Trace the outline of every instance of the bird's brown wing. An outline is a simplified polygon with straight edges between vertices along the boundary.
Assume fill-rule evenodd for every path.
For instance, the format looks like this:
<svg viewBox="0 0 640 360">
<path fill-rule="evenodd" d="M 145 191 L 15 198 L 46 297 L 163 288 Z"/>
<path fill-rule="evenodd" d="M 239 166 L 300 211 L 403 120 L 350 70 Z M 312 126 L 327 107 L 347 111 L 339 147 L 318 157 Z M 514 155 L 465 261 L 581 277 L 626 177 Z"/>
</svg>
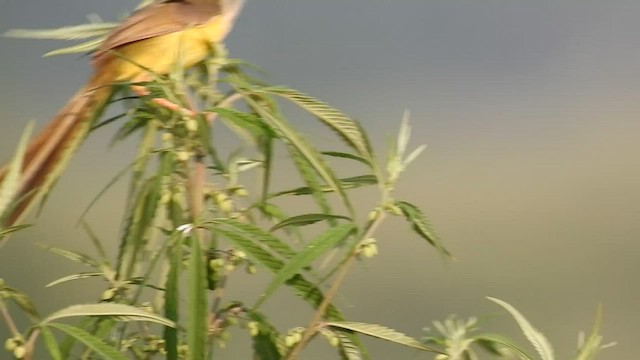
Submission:
<svg viewBox="0 0 640 360">
<path fill-rule="evenodd" d="M 134 42 L 183 30 L 187 27 L 205 23 L 213 17 L 220 14 L 222 10 L 219 2 L 215 1 L 204 3 L 193 3 L 181 1 L 171 1 L 147 6 L 135 12 L 117 27 L 100 46 L 93 56 L 94 65 L 98 65 L 109 51 Z"/>
</svg>

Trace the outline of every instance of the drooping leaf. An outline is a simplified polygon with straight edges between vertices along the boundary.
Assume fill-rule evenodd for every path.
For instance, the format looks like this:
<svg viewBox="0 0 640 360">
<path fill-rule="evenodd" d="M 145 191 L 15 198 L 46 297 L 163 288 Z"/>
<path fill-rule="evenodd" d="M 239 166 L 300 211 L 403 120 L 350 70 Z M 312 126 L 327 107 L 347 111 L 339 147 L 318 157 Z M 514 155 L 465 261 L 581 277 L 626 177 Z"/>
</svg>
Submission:
<svg viewBox="0 0 640 360">
<path fill-rule="evenodd" d="M 53 313 L 48 316 L 40 322 L 41 326 L 48 326 L 54 321 L 66 318 L 92 316 L 104 316 L 117 317 L 123 320 L 130 321 L 143 321 L 156 323 L 165 326 L 176 327 L 175 323 L 159 315 L 151 313 L 139 308 L 129 305 L 113 303 L 101 303 L 99 304 L 91 304 L 73 305 Z"/>
<path fill-rule="evenodd" d="M 309 225 L 322 221 L 329 220 L 329 219 L 336 220 L 352 220 L 348 217 L 339 215 L 335 215 L 319 213 L 317 214 L 305 214 L 291 217 L 284 220 L 273 226 L 269 231 L 273 232 L 279 229 L 292 226 L 297 227 Z"/>
<path fill-rule="evenodd" d="M 304 268 L 308 266 L 319 257 L 335 247 L 355 232 L 356 226 L 351 223 L 347 223 L 331 228 L 321 234 L 304 247 L 306 248 L 301 251 L 287 262 L 282 269 L 277 272 L 276 276 L 265 290 L 256 304 L 254 308 L 258 307 L 263 303 L 275 292 L 277 288 L 298 273 Z"/>
<path fill-rule="evenodd" d="M 33 322 L 39 322 L 40 316 L 35 305 L 27 295 L 20 291 L 16 289 L 6 286 L 2 286 L 4 287 L 0 287 L 0 297 L 7 299 L 7 298 L 12 300 Z"/>
<path fill-rule="evenodd" d="M 279 334 L 275 328 L 264 315 L 251 309 L 248 314 L 249 319 L 257 323 L 259 329 L 257 334 L 252 334 L 253 344 L 253 359 L 258 360 L 280 360 L 284 351 L 281 351 L 278 343 L 279 339 Z"/>
<path fill-rule="evenodd" d="M 101 272 L 81 272 L 81 273 L 69 275 L 58 279 L 53 281 L 46 285 L 44 286 L 47 287 L 51 287 L 67 282 L 80 279 L 84 279 L 94 277 L 102 276 L 104 274 Z"/>
<path fill-rule="evenodd" d="M 554 360 L 554 353 L 551 345 L 543 334 L 533 327 L 523 315 L 510 304 L 497 298 L 488 297 L 489 300 L 494 302 L 502 307 L 509 312 L 519 325 L 522 331 L 525 336 L 533 346 L 540 356 L 542 360 Z"/>
<path fill-rule="evenodd" d="M 371 147 L 365 133 L 358 122 L 350 118 L 338 110 L 321 101 L 314 98 L 308 95 L 293 89 L 282 87 L 265 87 L 257 91 L 278 95 L 291 101 L 314 115 L 338 134 L 350 146 L 354 149 L 370 163 L 372 160 L 372 152 Z"/>
<path fill-rule="evenodd" d="M 384 326 L 376 324 L 372 324 L 357 322 L 350 322 L 342 321 L 338 322 L 332 321 L 324 324 L 328 326 L 351 331 L 374 337 L 409 347 L 429 352 L 442 353 L 441 351 L 427 346 L 417 340 L 402 333 Z"/>
<path fill-rule="evenodd" d="M 322 154 L 328 156 L 345 159 L 354 160 L 368 166 L 371 166 L 370 161 L 366 159 L 363 157 L 349 153 L 334 151 L 323 151 Z"/>
<path fill-rule="evenodd" d="M 421 237 L 426 240 L 442 254 L 448 257 L 452 257 L 450 253 L 443 245 L 440 239 L 435 232 L 431 224 L 421 210 L 416 206 L 408 202 L 402 201 L 398 201 L 394 204 L 399 207 L 406 219 L 411 225 L 413 230 Z"/>
<path fill-rule="evenodd" d="M 49 323 L 45 326 L 60 330 L 71 336 L 82 343 L 106 360 L 127 360 L 127 357 L 115 348 L 107 344 L 100 338 L 91 334 L 84 330 L 74 326 L 60 323 Z"/>
<path fill-rule="evenodd" d="M 255 225 L 241 222 L 233 219 L 218 218 L 211 221 L 213 225 L 222 226 L 227 230 L 231 231 L 245 237 L 250 237 L 256 240 L 261 245 L 273 251 L 284 258 L 290 258 L 296 255 L 296 252 L 280 238 L 270 233 Z"/>
<path fill-rule="evenodd" d="M 350 214 L 353 214 L 353 208 L 347 196 L 333 171 L 322 158 L 319 152 L 298 132 L 292 126 L 281 117 L 268 110 L 263 104 L 253 99 L 249 96 L 245 96 L 245 102 L 262 117 L 267 124 L 278 133 L 280 138 L 297 151 L 289 151 L 293 155 L 300 156 L 300 158 L 305 160 L 331 189 L 338 194 Z"/>
</svg>

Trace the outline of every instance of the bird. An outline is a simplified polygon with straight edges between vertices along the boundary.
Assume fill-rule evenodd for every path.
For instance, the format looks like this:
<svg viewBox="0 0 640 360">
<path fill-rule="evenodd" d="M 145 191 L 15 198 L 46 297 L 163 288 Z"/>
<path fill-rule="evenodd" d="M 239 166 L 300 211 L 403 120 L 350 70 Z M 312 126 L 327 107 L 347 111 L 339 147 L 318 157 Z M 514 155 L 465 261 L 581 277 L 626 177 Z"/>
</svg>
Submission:
<svg viewBox="0 0 640 360">
<path fill-rule="evenodd" d="M 111 32 L 92 55 L 93 73 L 87 82 L 28 144 L 24 155 L 22 172 L 13 206 L 1 221 L 0 228 L 15 225 L 27 212 L 34 202 L 53 186 L 67 164 L 71 156 L 79 147 L 88 134 L 94 122 L 112 95 L 114 84 L 123 82 L 136 83 L 147 81 L 153 78 L 153 74 L 166 74 L 172 71 L 177 63 L 186 68 L 196 65 L 206 59 L 211 52 L 212 44 L 222 42 L 231 30 L 244 4 L 244 0 L 165 0 L 144 7 L 134 12 L 117 26 Z M 0 170 L 0 182 L 7 176 L 8 164 Z"/>
</svg>

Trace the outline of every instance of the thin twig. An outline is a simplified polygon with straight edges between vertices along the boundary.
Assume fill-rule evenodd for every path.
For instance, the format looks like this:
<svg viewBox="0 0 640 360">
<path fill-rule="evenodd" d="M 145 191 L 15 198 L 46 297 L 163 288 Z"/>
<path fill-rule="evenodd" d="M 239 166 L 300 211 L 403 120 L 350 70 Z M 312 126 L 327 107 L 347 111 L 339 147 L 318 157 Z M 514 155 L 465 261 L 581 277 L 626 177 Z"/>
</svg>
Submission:
<svg viewBox="0 0 640 360">
<path fill-rule="evenodd" d="M 20 333 L 7 308 L 5 304 L 1 299 L 0 302 L 0 314 L 6 325 L 8 329 L 13 336 L 18 336 L 21 334 Z"/>
</svg>

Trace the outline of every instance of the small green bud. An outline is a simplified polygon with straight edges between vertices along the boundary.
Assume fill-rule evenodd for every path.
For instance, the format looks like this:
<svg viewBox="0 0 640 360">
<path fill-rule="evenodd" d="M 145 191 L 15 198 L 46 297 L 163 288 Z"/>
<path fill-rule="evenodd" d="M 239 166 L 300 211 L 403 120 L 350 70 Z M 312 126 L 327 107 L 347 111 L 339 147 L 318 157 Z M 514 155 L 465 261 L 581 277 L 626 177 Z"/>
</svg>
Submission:
<svg viewBox="0 0 640 360">
<path fill-rule="evenodd" d="M 259 323 L 255 321 L 252 321 L 247 324 L 247 329 L 248 329 L 251 336 L 253 337 L 257 336 L 260 332 L 260 330 Z"/>
<path fill-rule="evenodd" d="M 19 342 L 14 338 L 10 338 L 6 340 L 4 344 L 4 347 L 6 351 L 11 352 L 19 345 Z"/>
<path fill-rule="evenodd" d="M 23 346 L 18 346 L 13 350 L 13 354 L 16 359 L 23 359 L 27 353 L 27 351 L 25 347 Z"/>
<path fill-rule="evenodd" d="M 109 288 L 102 293 L 101 298 L 102 301 L 108 301 L 114 298 L 116 294 L 117 290 L 114 288 Z"/>
<path fill-rule="evenodd" d="M 198 129 L 198 124 L 197 120 L 193 119 L 194 118 L 190 118 L 185 121 L 185 128 L 190 132 L 196 132 Z"/>
<path fill-rule="evenodd" d="M 190 153 L 188 151 L 184 150 L 181 150 L 176 153 L 176 155 L 177 159 L 182 162 L 184 162 L 188 161 L 190 157 Z"/>
<path fill-rule="evenodd" d="M 163 142 L 167 143 L 171 143 L 173 141 L 174 137 L 172 133 L 167 132 L 163 132 L 161 137 Z"/>
<path fill-rule="evenodd" d="M 240 197 L 247 197 L 249 195 L 248 191 L 244 188 L 239 188 L 235 190 L 235 195 L 239 196 Z"/>
<path fill-rule="evenodd" d="M 234 208 L 234 204 L 232 200 L 231 199 L 227 199 L 219 204 L 219 207 L 223 212 L 228 213 L 232 212 Z"/>
<path fill-rule="evenodd" d="M 368 216 L 368 220 L 371 221 L 376 220 L 379 215 L 379 209 L 376 209 L 369 212 Z"/>
<path fill-rule="evenodd" d="M 248 264 L 246 267 L 246 272 L 249 274 L 253 275 L 257 273 L 257 268 L 256 266 L 252 264 Z"/>
<path fill-rule="evenodd" d="M 215 258 L 217 259 L 212 259 L 209 261 L 209 265 L 210 269 L 216 271 L 222 268 L 225 264 L 225 260 L 221 258 Z"/>
</svg>

